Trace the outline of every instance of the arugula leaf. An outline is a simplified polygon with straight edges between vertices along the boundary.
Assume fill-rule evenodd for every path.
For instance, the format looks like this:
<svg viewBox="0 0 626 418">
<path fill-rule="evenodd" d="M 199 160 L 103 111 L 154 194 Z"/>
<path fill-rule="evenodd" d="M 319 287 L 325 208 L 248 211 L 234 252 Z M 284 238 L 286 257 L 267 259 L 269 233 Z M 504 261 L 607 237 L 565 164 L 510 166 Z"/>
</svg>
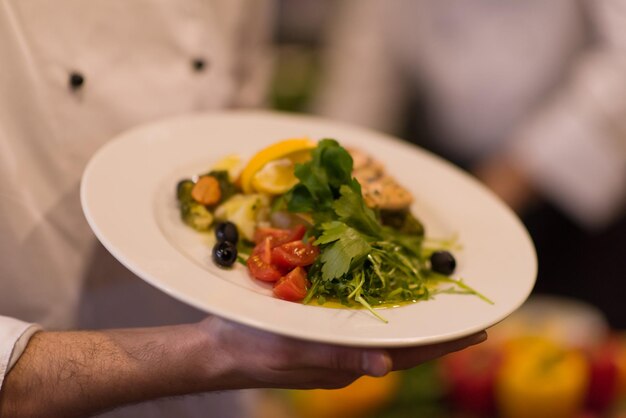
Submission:
<svg viewBox="0 0 626 418">
<path fill-rule="evenodd" d="M 302 184 L 297 184 L 285 195 L 285 199 L 287 202 L 287 208 L 290 212 L 301 213 L 311 213 L 315 211 L 316 207 L 315 200 L 306 186 Z"/>
<path fill-rule="evenodd" d="M 361 193 L 361 189 L 359 184 L 356 180 L 352 179 L 348 185 L 342 185 L 339 190 L 340 196 L 332 205 L 335 212 L 342 221 L 360 231 L 374 237 L 380 238 L 382 233 L 382 226 L 371 209 L 367 207 Z"/>
<path fill-rule="evenodd" d="M 321 141 L 321 163 L 323 163 L 327 176 L 327 181 L 333 190 L 337 190 L 343 185 L 352 180 L 353 162 L 352 158 L 349 153 L 334 140 L 330 139 L 326 139 Z"/>
<path fill-rule="evenodd" d="M 317 147 L 311 153 L 312 159 L 305 163 L 296 165 L 294 172 L 300 182 L 287 193 L 288 210 L 292 212 L 327 212 L 332 210 L 331 204 L 339 194 L 339 188 L 352 180 L 352 173 L 353 161 L 348 152 L 339 145 L 337 141 L 330 139 L 324 139 L 319 142 Z"/>
<path fill-rule="evenodd" d="M 318 166 L 319 162 L 315 157 L 315 151 L 313 159 L 310 163 L 296 165 L 294 172 L 296 176 L 300 181 L 300 189 L 304 188 L 308 193 L 309 203 L 310 207 L 317 209 L 321 209 L 329 205 L 333 198 L 333 193 L 329 186 L 326 173 L 322 168 Z"/>
</svg>

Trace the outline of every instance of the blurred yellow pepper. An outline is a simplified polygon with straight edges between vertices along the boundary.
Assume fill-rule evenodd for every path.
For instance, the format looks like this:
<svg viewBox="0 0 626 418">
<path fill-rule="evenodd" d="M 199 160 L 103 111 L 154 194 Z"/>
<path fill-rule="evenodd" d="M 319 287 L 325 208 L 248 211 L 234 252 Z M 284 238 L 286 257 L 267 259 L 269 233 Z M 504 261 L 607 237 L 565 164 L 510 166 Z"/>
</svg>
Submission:
<svg viewBox="0 0 626 418">
<path fill-rule="evenodd" d="M 332 390 L 325 390 L 319 389 L 303 391 L 292 391 L 292 398 L 298 417 L 305 418 L 355 418 L 365 416 L 382 407 L 391 400 L 398 387 L 400 375 L 397 371 L 378 378 L 366 376 L 360 378 L 345 388 Z"/>
<path fill-rule="evenodd" d="M 582 352 L 563 348 L 546 339 L 531 337 L 511 341 L 505 349 L 504 360 L 496 381 L 496 401 L 501 418 L 571 418 L 579 412 L 584 402 L 589 379 L 588 365 Z"/>
</svg>

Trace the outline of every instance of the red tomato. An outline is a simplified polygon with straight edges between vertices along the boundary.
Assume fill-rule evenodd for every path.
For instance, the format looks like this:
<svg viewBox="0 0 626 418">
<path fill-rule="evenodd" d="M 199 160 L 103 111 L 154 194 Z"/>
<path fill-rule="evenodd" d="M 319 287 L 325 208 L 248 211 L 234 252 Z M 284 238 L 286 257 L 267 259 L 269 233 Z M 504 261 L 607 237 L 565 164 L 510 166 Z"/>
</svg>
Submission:
<svg viewBox="0 0 626 418">
<path fill-rule="evenodd" d="M 255 278 L 264 281 L 271 282 L 275 282 L 280 279 L 283 274 L 278 268 L 271 263 L 271 244 L 272 238 L 268 236 L 262 241 L 256 245 L 246 262 L 251 275 Z"/>
<path fill-rule="evenodd" d="M 261 242 L 267 237 L 272 237 L 272 247 L 293 241 L 300 240 L 302 239 L 306 231 L 306 227 L 303 225 L 298 225 L 291 229 L 282 229 L 267 227 L 260 227 L 255 230 L 254 240 L 257 244 Z"/>
<path fill-rule="evenodd" d="M 298 240 L 296 241 L 292 241 L 273 248 L 271 252 L 271 263 L 277 266 L 287 268 L 302 267 L 310 265 L 313 263 L 319 254 L 319 248 L 310 244 Z"/>
<path fill-rule="evenodd" d="M 290 301 L 300 301 L 305 297 L 310 284 L 308 280 L 306 271 L 302 267 L 297 267 L 285 276 L 281 277 L 279 281 L 275 283 L 273 291 L 275 296 L 282 299 Z"/>
</svg>

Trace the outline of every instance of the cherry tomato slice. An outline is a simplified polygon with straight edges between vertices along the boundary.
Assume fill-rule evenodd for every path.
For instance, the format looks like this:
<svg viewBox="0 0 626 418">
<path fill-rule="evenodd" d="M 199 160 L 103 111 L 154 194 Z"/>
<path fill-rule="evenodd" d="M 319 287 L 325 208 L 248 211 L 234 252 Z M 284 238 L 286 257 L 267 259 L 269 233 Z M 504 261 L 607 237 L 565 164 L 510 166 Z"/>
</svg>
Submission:
<svg viewBox="0 0 626 418">
<path fill-rule="evenodd" d="M 256 279 L 268 282 L 275 282 L 283 276 L 283 272 L 271 263 L 271 237 L 267 236 L 264 240 L 256 245 L 246 263 L 250 273 Z"/>
<path fill-rule="evenodd" d="M 274 247 L 271 251 L 271 263 L 277 266 L 285 268 L 304 267 L 312 264 L 319 254 L 319 249 L 314 245 L 297 240 Z"/>
<path fill-rule="evenodd" d="M 310 282 L 308 281 L 306 272 L 302 267 L 297 267 L 286 275 L 280 278 L 280 280 L 275 283 L 273 291 L 276 297 L 289 301 L 301 301 L 306 295 L 307 291 L 310 286 Z"/>
<path fill-rule="evenodd" d="M 303 225 L 298 225 L 290 229 L 282 229 L 267 227 L 260 227 L 255 230 L 254 241 L 258 244 L 263 241 L 267 236 L 272 237 L 271 243 L 273 247 L 289 242 L 302 239 L 306 231 L 306 227 Z"/>
</svg>

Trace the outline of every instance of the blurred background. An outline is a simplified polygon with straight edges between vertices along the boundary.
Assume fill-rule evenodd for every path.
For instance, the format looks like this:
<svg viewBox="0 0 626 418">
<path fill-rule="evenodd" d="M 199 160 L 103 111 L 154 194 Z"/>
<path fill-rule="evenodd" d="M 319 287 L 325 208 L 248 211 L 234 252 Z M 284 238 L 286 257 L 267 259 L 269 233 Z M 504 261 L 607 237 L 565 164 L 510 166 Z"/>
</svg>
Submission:
<svg viewBox="0 0 626 418">
<path fill-rule="evenodd" d="M 277 110 L 317 114 L 363 125 L 396 135 L 442 156 L 478 178 L 518 213 L 536 244 L 540 271 L 534 292 L 525 308 L 490 331 L 489 343 L 406 372 L 396 373 L 381 379 L 362 379 L 345 389 L 334 391 L 273 391 L 265 393 L 259 417 L 602 417 L 626 417 L 626 210 L 626 1 L 560 0 L 547 1 L 480 0 L 280 0 L 276 9 L 274 70 L 267 104 Z"/>
</svg>

